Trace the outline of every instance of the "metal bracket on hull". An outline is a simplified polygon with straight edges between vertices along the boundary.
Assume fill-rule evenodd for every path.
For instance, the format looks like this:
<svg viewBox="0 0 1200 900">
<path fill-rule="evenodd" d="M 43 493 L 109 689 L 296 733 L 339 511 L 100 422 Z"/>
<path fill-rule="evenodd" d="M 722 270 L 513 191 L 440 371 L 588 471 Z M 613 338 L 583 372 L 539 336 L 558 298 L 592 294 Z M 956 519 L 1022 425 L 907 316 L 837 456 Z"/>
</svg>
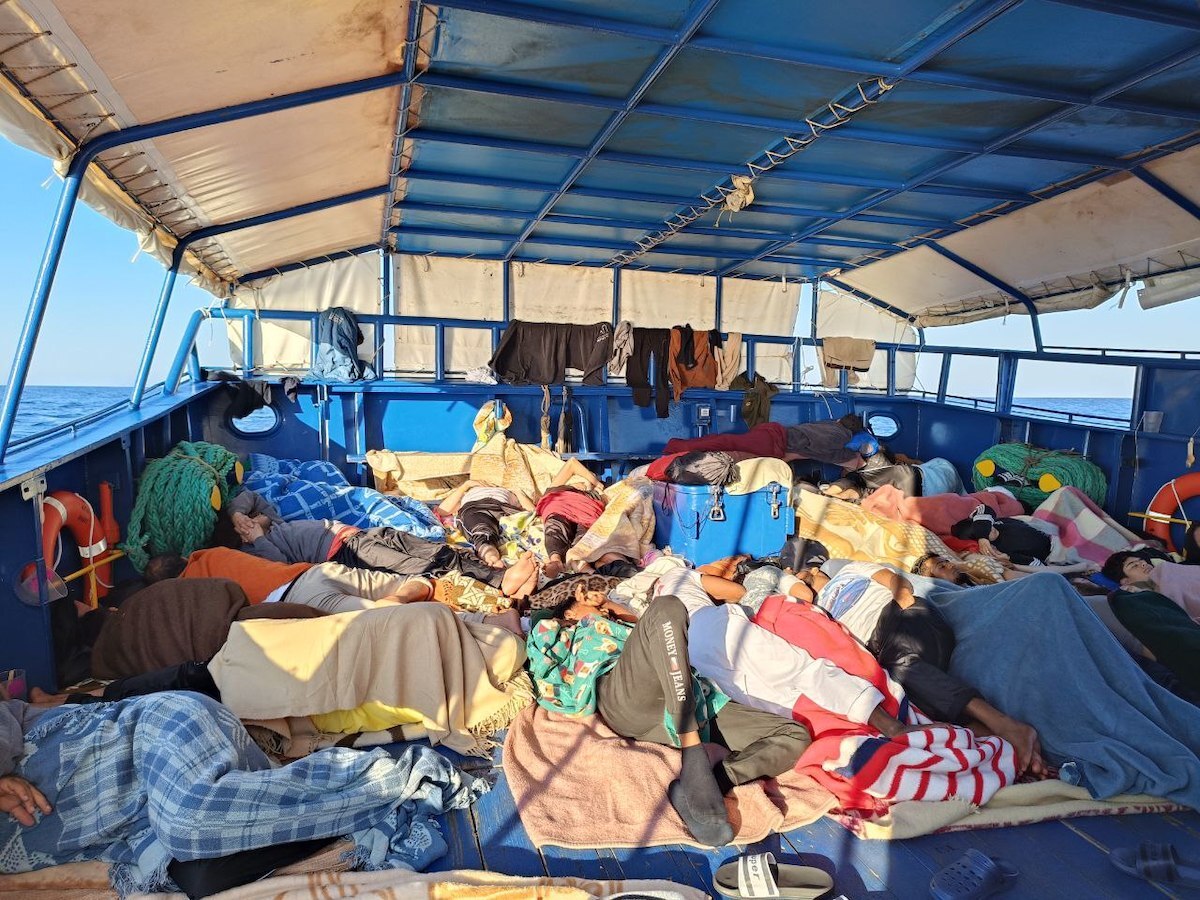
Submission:
<svg viewBox="0 0 1200 900">
<path fill-rule="evenodd" d="M 47 484 L 44 475 L 37 475 L 27 479 L 20 484 L 21 495 L 23 500 L 32 500 L 36 498 L 40 501 L 46 492 Z"/>
</svg>

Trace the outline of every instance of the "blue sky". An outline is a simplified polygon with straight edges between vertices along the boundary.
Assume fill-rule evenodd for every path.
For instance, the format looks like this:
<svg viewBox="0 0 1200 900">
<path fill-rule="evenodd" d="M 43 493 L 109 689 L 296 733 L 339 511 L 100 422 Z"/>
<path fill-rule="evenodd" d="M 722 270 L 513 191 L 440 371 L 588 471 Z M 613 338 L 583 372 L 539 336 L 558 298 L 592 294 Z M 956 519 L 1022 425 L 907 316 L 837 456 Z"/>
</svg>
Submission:
<svg viewBox="0 0 1200 900">
<path fill-rule="evenodd" d="M 132 382 L 165 271 L 156 260 L 142 253 L 135 260 L 136 239 L 80 203 L 76 212 L 29 378 L 29 384 L 88 385 L 126 385 Z M 0 140 L 0 294 L 3 298 L 5 327 L 0 332 L 0 378 L 6 377 L 60 188 L 48 160 Z M 1095 310 L 1042 316 L 1045 344 L 1097 347 L 1195 349 L 1197 300 L 1146 311 L 1139 309 L 1133 291 L 1119 310 L 1114 300 Z M 1018 396 L 1123 396 L 1132 384 L 1132 372 L 1097 368 L 1068 372 L 1025 367 L 1018 384 Z M 1006 319 L 927 331 L 930 343 L 1032 350 L 1028 318 L 1014 315 Z M 177 285 L 150 381 L 162 380 L 191 311 L 211 301 L 210 294 L 183 282 Z M 957 392 L 967 395 L 989 394 L 993 375 L 987 365 L 965 363 L 954 371 Z M 202 361 L 219 364 L 228 360 L 223 324 L 202 327 L 199 342 Z M 930 357 L 918 369 L 925 382 L 938 361 Z"/>
</svg>

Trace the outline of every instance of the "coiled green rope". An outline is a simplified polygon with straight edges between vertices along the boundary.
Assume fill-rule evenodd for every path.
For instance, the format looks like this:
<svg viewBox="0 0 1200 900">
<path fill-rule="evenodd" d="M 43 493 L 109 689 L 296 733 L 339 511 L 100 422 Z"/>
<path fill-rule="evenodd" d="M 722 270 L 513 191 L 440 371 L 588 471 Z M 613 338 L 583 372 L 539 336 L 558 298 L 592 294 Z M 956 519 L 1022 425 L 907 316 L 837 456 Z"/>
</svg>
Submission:
<svg viewBox="0 0 1200 900">
<path fill-rule="evenodd" d="M 177 553 L 183 556 L 208 545 L 218 516 L 213 504 L 214 490 L 219 494 L 221 508 L 225 506 L 233 490 L 229 476 L 239 462 L 237 456 L 220 445 L 204 442 L 183 442 L 175 446 L 166 457 L 148 462 L 141 477 L 123 548 L 132 565 L 141 573 L 151 557 L 165 553 Z"/>
<path fill-rule="evenodd" d="M 1076 487 L 1099 505 L 1103 505 L 1107 495 L 1107 480 L 1102 470 L 1084 456 L 1068 451 L 1049 450 L 1024 443 L 1001 443 L 988 448 L 976 459 L 972 469 L 973 482 L 977 491 L 996 486 L 1007 488 L 1023 503 L 1030 507 L 1038 507 L 1051 493 L 1038 486 L 1043 475 L 1051 475 L 1060 485 Z M 986 460 L 995 463 L 997 475 L 986 476 L 980 472 L 980 463 Z M 1018 476 L 1024 484 L 1013 485 L 996 476 L 1003 471 Z"/>
</svg>

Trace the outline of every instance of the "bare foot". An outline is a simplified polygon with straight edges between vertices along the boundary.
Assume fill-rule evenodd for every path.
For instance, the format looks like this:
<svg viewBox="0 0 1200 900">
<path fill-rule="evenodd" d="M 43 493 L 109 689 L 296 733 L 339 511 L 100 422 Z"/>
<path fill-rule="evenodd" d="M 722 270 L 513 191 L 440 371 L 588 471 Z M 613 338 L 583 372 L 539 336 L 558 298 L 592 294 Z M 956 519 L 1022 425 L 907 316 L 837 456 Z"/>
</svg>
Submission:
<svg viewBox="0 0 1200 900">
<path fill-rule="evenodd" d="M 62 705 L 67 700 L 67 694 L 50 694 L 38 687 L 34 687 L 30 689 L 29 698 L 31 705 L 42 707 L 52 707 Z"/>
<path fill-rule="evenodd" d="M 486 565 L 492 568 L 503 568 L 503 560 L 498 548 L 492 545 L 484 545 L 478 550 L 481 561 Z"/>
<path fill-rule="evenodd" d="M 536 574 L 537 564 L 531 551 L 527 551 L 511 566 L 505 571 L 501 584 L 501 590 L 507 596 L 523 599 L 519 594 L 520 589 L 529 582 L 531 574 Z"/>
<path fill-rule="evenodd" d="M 543 571 L 546 577 L 552 580 L 557 578 L 563 574 L 565 566 L 562 560 L 556 557 L 551 557 L 543 567 Z"/>
</svg>

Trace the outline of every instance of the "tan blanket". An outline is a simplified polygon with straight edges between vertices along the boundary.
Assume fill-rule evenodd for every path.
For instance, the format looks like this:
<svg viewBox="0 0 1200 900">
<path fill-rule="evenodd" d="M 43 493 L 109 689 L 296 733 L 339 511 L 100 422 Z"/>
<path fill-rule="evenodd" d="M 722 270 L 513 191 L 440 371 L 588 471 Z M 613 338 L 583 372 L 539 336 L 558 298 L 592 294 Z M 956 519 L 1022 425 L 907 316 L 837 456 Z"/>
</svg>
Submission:
<svg viewBox="0 0 1200 900">
<path fill-rule="evenodd" d="M 860 838 L 900 840 L 936 832 L 947 832 L 1020 825 L 1075 817 L 1169 812 L 1185 808 L 1172 802 L 1144 795 L 1121 795 L 1105 800 L 1093 800 L 1084 789 L 1055 779 L 1007 786 L 1000 789 L 986 805 L 977 808 L 965 801 L 952 800 L 934 803 L 910 801 L 894 804 L 886 817 L 867 820 L 837 815 L 836 819 Z"/>
<path fill-rule="evenodd" d="M 522 712 L 510 727 L 504 749 L 504 769 L 520 818 L 533 844 L 577 848 L 617 848 L 685 844 L 699 847 L 667 801 L 667 787 L 678 774 L 678 750 L 619 737 L 596 716 L 571 718 L 533 706 Z M 764 838 L 773 831 L 785 831 L 817 820 L 834 804 L 834 797 L 807 777 L 790 772 L 778 782 L 764 782 L 737 787 L 726 803 L 735 834 L 734 844 L 747 844 Z"/>
<path fill-rule="evenodd" d="M 830 558 L 889 563 L 908 572 L 919 557 L 929 553 L 936 553 L 953 559 L 960 558 L 936 535 L 919 525 L 895 520 L 871 513 L 857 505 L 809 491 L 797 491 L 796 501 L 798 512 L 797 533 L 799 537 L 820 541 L 829 549 Z M 999 581 L 1001 568 L 998 562 L 975 553 L 962 557 L 968 570 L 982 582 Z"/>
<path fill-rule="evenodd" d="M 506 686 L 526 661 L 522 640 L 501 627 L 466 622 L 439 603 L 411 603 L 300 621 L 257 621 L 236 623 L 210 667 L 225 704 L 244 720 L 267 720 L 355 709 L 369 701 L 419 713 L 424 733 L 432 742 L 469 755 L 487 755 L 492 744 L 475 731 L 488 723 L 495 729 L 527 702 L 527 695 Z"/>
<path fill-rule="evenodd" d="M 601 900 L 612 897 L 654 897 L 663 900 L 702 900 L 707 896 L 696 888 L 662 880 L 601 881 L 574 877 L 519 877 L 490 872 L 464 870 L 430 873 L 389 871 L 325 873 L 271 878 L 217 895 L 213 900 L 329 900 L 336 897 L 353 897 L 371 900 Z"/>
<path fill-rule="evenodd" d="M 0 875 L 0 896 L 6 895 L 23 900 L 117 900 L 118 893 L 110 888 L 108 863 L 89 861 L 61 865 L 26 873 L 11 875 Z M 348 862 L 341 857 L 354 846 L 348 841 L 338 840 L 304 860 L 280 869 L 277 877 L 281 879 L 299 873 L 321 873 L 326 879 L 347 868 Z M 133 894 L 132 898 L 184 898 L 182 893 L 159 894 Z M 308 875 L 300 874 L 301 878 L 307 879 Z"/>
<path fill-rule="evenodd" d="M 653 507 L 654 483 L 643 477 L 630 477 L 613 485 L 606 490 L 607 502 L 603 513 L 567 553 L 567 562 L 593 562 L 608 553 L 615 553 L 632 560 L 639 560 L 652 548 L 655 523 Z"/>
<path fill-rule="evenodd" d="M 536 445 L 521 444 L 507 437 L 501 432 L 494 435 L 485 445 L 475 452 L 443 453 L 399 452 L 384 450 L 371 450 L 365 456 L 371 466 L 377 489 L 385 493 L 399 493 L 424 501 L 442 500 L 468 477 L 477 480 L 538 496 L 547 489 L 564 463 L 559 456 Z"/>
</svg>

